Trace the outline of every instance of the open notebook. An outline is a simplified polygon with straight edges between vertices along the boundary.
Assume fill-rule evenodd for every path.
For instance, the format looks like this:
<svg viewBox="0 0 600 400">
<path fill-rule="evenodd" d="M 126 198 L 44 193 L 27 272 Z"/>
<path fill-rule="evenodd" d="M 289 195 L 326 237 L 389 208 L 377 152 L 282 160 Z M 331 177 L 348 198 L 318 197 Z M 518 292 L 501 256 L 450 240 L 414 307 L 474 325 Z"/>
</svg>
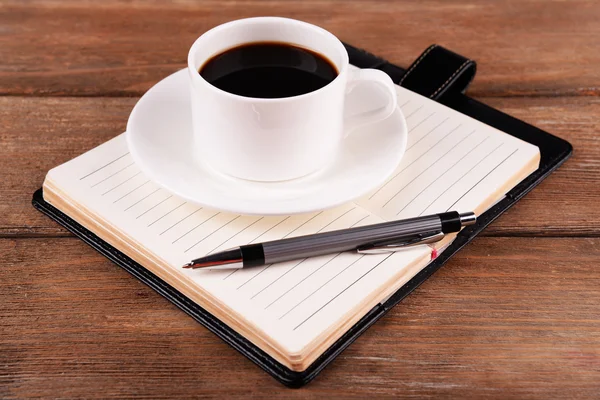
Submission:
<svg viewBox="0 0 600 400">
<path fill-rule="evenodd" d="M 182 265 L 191 259 L 218 250 L 244 244 L 369 224 L 450 210 L 483 212 L 539 166 L 539 148 L 398 86 L 399 103 L 408 123 L 409 136 L 406 154 L 395 172 L 384 185 L 358 201 L 325 211 L 304 215 L 265 217 L 237 215 L 200 207 L 178 198 L 152 182 L 137 168 L 128 152 L 123 134 L 50 171 L 43 185 L 45 200 L 148 269 L 293 371 L 303 371 L 322 353 L 375 305 L 392 294 L 429 263 L 432 257 L 432 247 L 421 246 L 400 252 L 380 255 L 362 255 L 349 252 L 323 256 L 251 269 L 228 271 L 209 271 L 182 269 Z M 448 237 L 436 245 L 436 251 L 441 251 L 453 238 Z"/>
</svg>

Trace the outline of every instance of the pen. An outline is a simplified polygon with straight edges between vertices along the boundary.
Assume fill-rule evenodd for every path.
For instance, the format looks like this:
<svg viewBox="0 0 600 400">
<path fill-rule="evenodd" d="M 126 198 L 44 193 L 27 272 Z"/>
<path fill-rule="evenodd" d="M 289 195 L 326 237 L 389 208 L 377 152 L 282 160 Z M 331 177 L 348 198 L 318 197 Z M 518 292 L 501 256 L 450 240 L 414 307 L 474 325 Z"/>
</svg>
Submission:
<svg viewBox="0 0 600 400">
<path fill-rule="evenodd" d="M 183 268 L 230 269 L 240 269 L 328 254 L 353 250 L 363 254 L 373 254 L 397 251 L 412 246 L 436 242 L 442 239 L 446 234 L 460 231 L 462 227 L 474 224 L 477 220 L 473 212 L 461 213 L 454 211 L 444 213 L 333 231 L 240 246 L 195 259 L 183 266 Z"/>
</svg>

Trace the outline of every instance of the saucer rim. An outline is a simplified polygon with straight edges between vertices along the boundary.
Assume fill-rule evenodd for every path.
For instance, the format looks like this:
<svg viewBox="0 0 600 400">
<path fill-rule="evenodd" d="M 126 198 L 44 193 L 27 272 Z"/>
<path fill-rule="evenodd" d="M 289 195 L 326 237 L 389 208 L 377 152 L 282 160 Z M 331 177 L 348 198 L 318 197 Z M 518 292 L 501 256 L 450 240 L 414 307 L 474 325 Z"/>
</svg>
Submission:
<svg viewBox="0 0 600 400">
<path fill-rule="evenodd" d="M 224 212 L 253 216 L 282 216 L 302 214 L 326 210 L 354 201 L 370 192 L 382 184 L 389 178 L 400 163 L 406 151 L 408 138 L 408 129 L 406 120 L 399 105 L 388 118 L 394 118 L 395 114 L 399 113 L 401 125 L 399 135 L 403 138 L 397 157 L 397 164 L 385 174 L 380 174 L 380 179 L 372 180 L 371 184 L 365 185 L 363 190 L 353 192 L 351 196 L 316 207 L 301 208 L 302 204 L 298 202 L 298 198 L 287 200 L 263 201 L 246 200 L 242 198 L 236 198 L 234 202 L 227 202 L 223 208 L 222 203 L 217 204 L 183 193 L 171 185 L 165 184 L 162 179 L 158 179 L 152 168 L 148 168 L 143 156 L 139 155 L 133 142 L 132 121 L 139 111 L 141 105 L 151 97 L 153 92 L 157 90 L 159 85 L 170 79 L 177 79 L 179 75 L 187 74 L 187 67 L 169 75 L 158 82 L 142 95 L 133 108 L 128 118 L 125 135 L 128 149 L 138 168 L 160 187 L 190 203 Z M 222 181 L 226 179 L 230 182 L 241 181 L 245 183 L 252 183 L 253 181 L 244 180 L 215 171 L 206 166 L 195 163 L 196 168 L 203 171 L 208 176 Z M 259 185 L 276 186 L 290 181 L 255 182 Z M 304 179 L 313 175 L 318 175 L 323 169 L 306 176 L 294 179 Z M 330 168 L 336 164 L 335 158 L 326 168 Z M 298 205 L 295 207 L 286 207 L 290 202 Z M 320 180 L 314 176 L 315 182 Z M 267 203 L 268 207 L 260 207 Z M 327 178 L 324 182 L 331 181 Z"/>
</svg>

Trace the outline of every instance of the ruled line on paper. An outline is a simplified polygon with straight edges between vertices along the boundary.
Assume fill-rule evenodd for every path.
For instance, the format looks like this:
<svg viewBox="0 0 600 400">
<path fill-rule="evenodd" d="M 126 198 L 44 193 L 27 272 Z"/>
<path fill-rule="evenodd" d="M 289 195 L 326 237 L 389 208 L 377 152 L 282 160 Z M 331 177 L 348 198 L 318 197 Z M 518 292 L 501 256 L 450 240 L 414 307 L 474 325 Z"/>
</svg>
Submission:
<svg viewBox="0 0 600 400">
<path fill-rule="evenodd" d="M 225 223 L 218 228 L 214 230 L 195 243 L 184 251 L 185 254 L 187 252 L 202 242 L 206 239 L 210 237 L 214 234 L 222 229 L 226 226 L 235 221 L 241 217 L 240 214 L 229 221 Z"/>
<path fill-rule="evenodd" d="M 405 107 L 406 105 L 410 103 L 411 100 L 409 98 L 407 101 L 399 106 L 401 108 Z"/>
<path fill-rule="evenodd" d="M 283 318 L 309 298 L 313 295 L 320 290 L 330 282 L 348 269 L 362 259 L 365 255 L 363 254 L 331 278 L 324 283 L 318 288 L 312 292 L 298 303 L 278 318 L 280 320 Z"/>
<path fill-rule="evenodd" d="M 299 265 L 303 262 L 309 258 L 305 258 L 286 271 L 265 287 L 258 292 L 251 296 L 251 300 L 252 299 L 269 287 L 288 273 L 295 269 Z M 320 233 L 337 221 L 352 211 L 356 209 L 356 207 L 352 207 L 352 208 L 348 210 L 318 230 L 316 233 Z M 349 228 L 353 227 L 369 216 L 369 214 L 351 225 Z M 272 264 L 268 264 L 267 268 L 271 266 Z"/>
<path fill-rule="evenodd" d="M 252 276 L 252 277 L 241 284 L 235 289 L 238 290 L 254 279 L 259 276 L 265 271 L 266 271 L 271 264 L 269 264 L 262 269 L 256 274 Z"/>
<path fill-rule="evenodd" d="M 464 137 L 441 156 L 435 160 L 428 166 L 424 169 L 415 177 L 403 186 L 387 201 L 385 203 L 382 208 L 386 206 L 408 186 L 425 173 L 431 168 L 439 162 L 447 155 L 458 146 L 463 142 L 474 134 L 476 130 L 474 130 Z"/>
<path fill-rule="evenodd" d="M 351 228 L 357 225 L 361 222 L 369 217 L 371 215 L 367 215 L 365 216 L 357 221 L 357 222 L 350 226 Z"/>
<path fill-rule="evenodd" d="M 81 181 L 105 168 L 112 164 L 121 159 L 129 154 L 129 152 L 126 152 L 126 153 L 115 159 L 106 164 L 91 172 L 84 176 L 79 179 Z"/>
<path fill-rule="evenodd" d="M 240 269 L 236 269 L 234 270 L 223 278 L 223 280 L 226 280 L 228 278 Z"/>
<path fill-rule="evenodd" d="M 321 232 L 329 226 L 346 215 L 350 212 L 354 210 L 356 207 L 352 207 L 352 208 L 346 211 L 327 224 L 316 232 L 316 233 L 320 233 Z M 319 211 L 319 213 L 312 217 L 308 220 L 303 223 L 297 228 L 282 237 L 282 239 L 284 239 L 290 235 L 291 233 L 295 231 L 302 226 L 303 226 L 308 222 L 312 220 L 317 216 L 323 213 Z M 256 275 L 260 274 L 271 267 L 274 264 L 269 264 L 258 273 Z M 247 283 L 254 279 L 254 275 L 238 288 L 238 289 L 243 286 Z"/>
<path fill-rule="evenodd" d="M 282 237 L 284 238 L 288 237 L 299 229 L 306 225 L 308 223 L 313 220 L 324 212 L 325 211 L 321 211 L 314 215 L 310 218 L 291 231 L 284 236 Z"/>
<path fill-rule="evenodd" d="M 287 217 L 283 219 L 271 227 L 266 230 L 249 242 L 249 245 L 253 243 L 261 237 L 273 229 L 289 219 L 292 216 L 287 216 Z M 225 280 L 229 278 L 229 277 L 233 275 L 241 269 L 237 269 L 225 277 L 224 278 L 223 280 Z"/>
<path fill-rule="evenodd" d="M 411 166 L 421 159 L 432 150 L 438 146 L 443 140 L 454 132 L 459 128 L 460 128 L 462 124 L 458 124 L 455 128 L 451 130 L 446 134 L 438 141 L 418 157 L 409 164 L 404 167 L 385 183 L 374 193 L 369 197 L 369 201 L 370 200 L 385 187 L 388 185 L 403 172 Z"/>
<path fill-rule="evenodd" d="M 119 198 L 112 202 L 114 204 L 125 198 L 137 190 L 144 186 L 150 182 L 150 180 L 148 180 L 143 183 L 125 194 Z"/>
<path fill-rule="evenodd" d="M 205 219 L 176 239 L 171 243 L 174 244 L 184 237 L 209 221 L 216 216 L 220 214 L 220 212 L 216 212 L 209 217 Z"/>
<path fill-rule="evenodd" d="M 440 179 L 448 173 L 457 165 L 468 156 L 475 150 L 485 142 L 489 139 L 489 136 L 485 138 L 480 142 L 466 153 L 458 160 L 448 168 L 439 176 L 431 182 L 411 199 L 396 215 L 398 215 L 411 204 L 416 199 L 429 188 L 432 186 Z"/>
<path fill-rule="evenodd" d="M 161 190 L 161 188 L 157 188 L 157 189 L 148 194 L 131 205 L 124 210 L 125 211 L 127 211 L 135 206 L 144 200 L 148 198 L 156 193 Z"/>
<path fill-rule="evenodd" d="M 448 122 L 449 117 L 447 117 L 438 124 L 431 129 L 414 143 L 406 149 L 407 152 L 414 147 L 423 140 L 427 137 L 439 127 L 445 123 L 447 120 Z"/>
<path fill-rule="evenodd" d="M 231 236 L 221 243 L 208 252 L 207 254 L 210 254 L 217 249 L 227 242 L 243 232 L 260 221 L 264 219 L 264 216 L 259 218 Z"/>
<path fill-rule="evenodd" d="M 285 272 L 270 283 L 267 285 L 250 297 L 251 300 L 270 287 L 282 278 L 292 271 L 301 264 L 309 258 L 305 258 L 300 261 L 296 263 L 293 267 L 289 268 Z"/>
<path fill-rule="evenodd" d="M 418 107 L 409 114 L 410 115 L 405 116 L 406 121 L 407 120 L 414 115 L 421 109 L 422 109 L 424 105 L 421 105 Z"/>
<path fill-rule="evenodd" d="M 477 182 L 453 203 L 446 211 L 448 211 L 470 192 L 486 178 L 506 161 L 516 153 L 519 149 L 515 149 L 511 154 L 504 159 L 491 170 L 483 177 Z"/>
<path fill-rule="evenodd" d="M 187 203 L 188 202 L 183 202 L 169 211 L 158 218 L 146 226 L 149 227 L 153 225 L 170 214 L 178 209 Z"/>
<path fill-rule="evenodd" d="M 176 226 L 177 225 L 193 215 L 197 212 L 201 211 L 204 208 L 202 207 L 199 208 L 189 214 L 185 217 L 176 222 L 170 226 L 165 230 L 160 233 L 159 236 L 163 235 L 165 233 Z"/>
<path fill-rule="evenodd" d="M 266 310 L 294 289 L 307 279 L 309 278 L 343 253 L 342 253 L 341 252 L 336 254 L 326 262 L 316 269 L 293 286 L 274 300 L 264 308 Z"/>
<path fill-rule="evenodd" d="M 310 218 L 294 229 L 286 234 L 281 238 L 283 239 L 287 237 L 309 222 L 315 219 L 315 218 L 323 213 L 323 211 L 321 211 Z M 256 276 L 260 274 L 271 267 L 274 264 L 268 264 L 259 272 L 254 276 L 251 277 L 245 282 L 236 289 L 239 289 L 252 280 Z"/>
<path fill-rule="evenodd" d="M 173 197 L 173 195 L 169 195 L 169 196 L 162 200 L 157 203 L 142 213 L 135 218 L 138 219 L 152 210 L 158 206 L 162 204 L 166 201 Z"/>
<path fill-rule="evenodd" d="M 254 242 L 267 233 L 284 222 L 288 220 L 292 216 L 287 216 L 287 217 L 283 219 L 265 231 L 256 237 L 251 241 L 250 240 L 249 244 L 255 243 Z"/>
<path fill-rule="evenodd" d="M 422 124 L 434 115 L 435 115 L 435 112 L 433 112 L 431 113 L 420 121 L 414 126 L 409 129 L 408 132 L 410 133 L 412 132 Z"/>
<path fill-rule="evenodd" d="M 346 211 L 342 214 L 327 224 L 316 232 L 318 233 L 322 231 L 333 224 L 334 223 L 352 211 L 356 209 L 356 206 Z"/>
<path fill-rule="evenodd" d="M 118 188 L 119 187 L 128 182 L 137 176 L 141 174 L 141 171 L 138 172 L 117 185 L 101 194 L 101 196 L 103 196 Z"/>
<path fill-rule="evenodd" d="M 443 196 L 447 192 L 454 187 L 454 185 L 460 181 L 465 177 L 473 170 L 478 166 L 492 154 L 501 147 L 502 147 L 504 143 L 500 143 L 499 145 L 487 154 L 474 165 L 466 172 L 460 177 L 451 184 L 440 194 L 424 208 L 424 210 L 418 215 L 420 216 L 433 204 Z"/>
<path fill-rule="evenodd" d="M 317 272 L 343 253 L 339 252 L 308 275 L 298 282 L 292 287 L 278 297 L 269 304 L 263 309 L 267 310 L 270 306 L 274 304 L 280 299 L 311 276 Z M 364 220 L 370 216 L 368 215 L 360 219 L 349 227 L 351 228 L 357 225 Z M 307 259 L 303 259 L 301 263 L 305 261 Z M 300 264 L 299 262 L 294 268 Z M 279 279 L 277 277 L 276 281 Z"/>
<path fill-rule="evenodd" d="M 351 287 L 354 285 L 385 261 L 394 254 L 391 253 L 381 261 L 371 268 L 351 284 L 345 288 L 335 296 L 323 305 L 308 317 L 299 324 L 293 328 L 294 331 L 305 323 L 332 302 Z"/>
<path fill-rule="evenodd" d="M 122 168 L 108 176 L 96 183 L 90 186 L 90 188 L 93 188 L 104 182 L 118 174 L 136 163 L 132 162 L 131 163 Z"/>
</svg>

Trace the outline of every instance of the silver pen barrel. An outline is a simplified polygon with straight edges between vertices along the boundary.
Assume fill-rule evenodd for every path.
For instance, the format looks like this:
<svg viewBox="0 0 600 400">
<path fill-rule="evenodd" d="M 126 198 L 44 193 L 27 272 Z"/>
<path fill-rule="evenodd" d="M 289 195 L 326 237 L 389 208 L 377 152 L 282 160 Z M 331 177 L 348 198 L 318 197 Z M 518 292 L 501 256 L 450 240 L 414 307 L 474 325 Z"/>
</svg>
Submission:
<svg viewBox="0 0 600 400">
<path fill-rule="evenodd" d="M 474 213 L 470 212 L 460 214 L 454 211 L 444 213 L 372 225 L 357 227 L 254 244 L 250 244 L 211 254 L 193 260 L 182 267 L 185 268 L 206 268 L 210 269 L 233 268 L 243 268 L 293 260 L 333 253 L 355 250 L 363 254 L 373 254 L 394 251 L 408 247 L 438 241 L 446 234 L 460 231 L 462 227 L 475 224 L 477 219 Z"/>
<path fill-rule="evenodd" d="M 362 245 L 374 242 L 382 242 L 390 240 L 401 240 L 408 237 L 442 231 L 442 222 L 438 214 L 429 216 L 419 217 L 398 221 L 393 221 L 375 226 L 368 226 L 338 230 L 311 235 L 264 242 L 263 246 L 265 263 L 273 263 L 352 250 Z"/>
</svg>

